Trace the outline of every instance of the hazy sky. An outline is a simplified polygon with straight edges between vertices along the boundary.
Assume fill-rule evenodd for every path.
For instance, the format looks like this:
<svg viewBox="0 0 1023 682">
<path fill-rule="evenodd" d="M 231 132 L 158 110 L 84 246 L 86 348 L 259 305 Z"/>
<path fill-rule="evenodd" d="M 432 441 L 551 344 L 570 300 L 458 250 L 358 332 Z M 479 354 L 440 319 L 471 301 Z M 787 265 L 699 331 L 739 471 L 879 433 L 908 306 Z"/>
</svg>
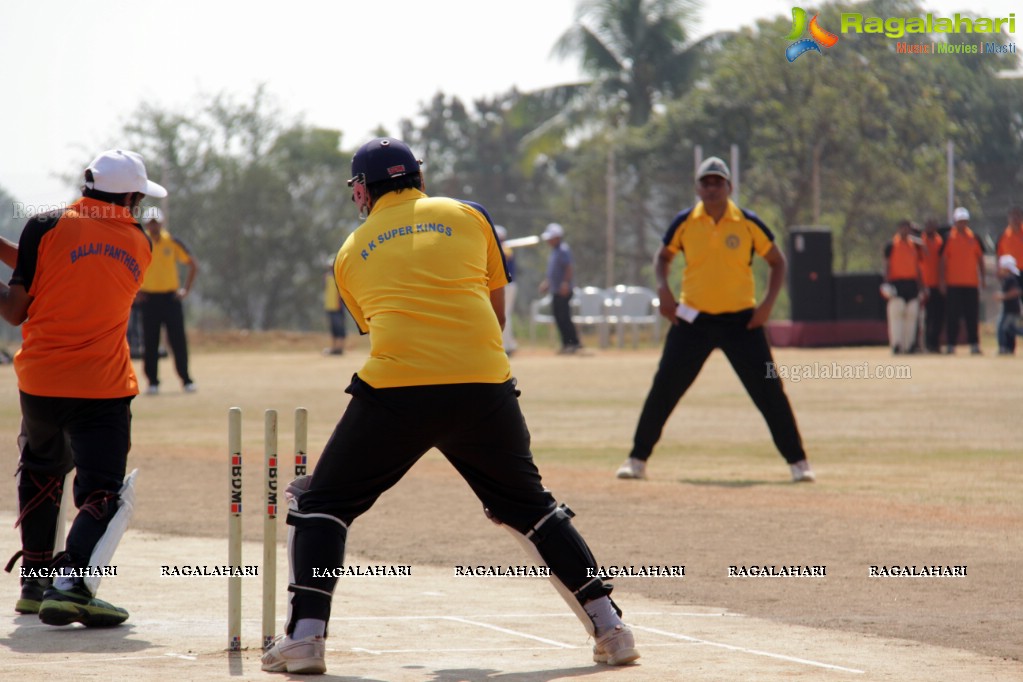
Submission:
<svg viewBox="0 0 1023 682">
<path fill-rule="evenodd" d="M 234 93 L 243 101 L 263 82 L 286 114 L 300 116 L 306 123 L 343 130 L 345 147 L 363 142 L 380 123 L 396 132 L 397 121 L 416 114 L 420 105 L 439 91 L 470 99 L 505 92 L 513 86 L 525 91 L 581 78 L 576 63 L 550 58 L 551 45 L 573 23 L 576 0 L 390 0 L 375 3 L 338 0 L 333 3 L 205 0 L 151 1 L 5 0 L 0 7 L 0 82 L 4 92 L 0 133 L 0 187 L 25 204 L 51 204 L 73 198 L 74 191 L 56 176 L 85 165 L 98 151 L 121 144 L 116 136 L 142 101 L 172 110 L 196 110 L 201 94 Z M 793 0 L 742 0 L 705 3 L 696 34 L 753 24 L 758 17 L 790 16 Z M 982 16 L 1006 17 L 1018 9 L 1019 32 L 1023 27 L 1023 2 L 947 0 L 923 3 L 925 7 L 945 17 L 966 7 Z M 810 12 L 814 5 L 796 1 Z"/>
</svg>

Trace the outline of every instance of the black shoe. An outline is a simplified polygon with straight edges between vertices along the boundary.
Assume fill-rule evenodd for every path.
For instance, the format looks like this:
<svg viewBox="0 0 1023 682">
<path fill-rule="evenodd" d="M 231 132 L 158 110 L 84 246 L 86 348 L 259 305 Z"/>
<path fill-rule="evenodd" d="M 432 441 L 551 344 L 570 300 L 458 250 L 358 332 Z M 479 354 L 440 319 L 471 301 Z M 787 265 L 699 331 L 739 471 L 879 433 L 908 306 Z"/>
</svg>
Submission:
<svg viewBox="0 0 1023 682">
<path fill-rule="evenodd" d="M 127 619 L 129 614 L 126 610 L 94 598 L 84 583 L 79 583 L 67 590 L 60 590 L 53 586 L 46 589 L 38 611 L 40 620 L 45 624 L 60 626 L 78 622 L 88 627 L 107 627 L 119 625 Z"/>
<path fill-rule="evenodd" d="M 40 605 L 43 599 L 44 592 L 51 584 L 50 578 L 23 578 L 21 582 L 21 592 L 19 600 L 16 602 L 15 609 L 18 613 L 25 614 L 35 614 L 39 612 Z"/>
</svg>

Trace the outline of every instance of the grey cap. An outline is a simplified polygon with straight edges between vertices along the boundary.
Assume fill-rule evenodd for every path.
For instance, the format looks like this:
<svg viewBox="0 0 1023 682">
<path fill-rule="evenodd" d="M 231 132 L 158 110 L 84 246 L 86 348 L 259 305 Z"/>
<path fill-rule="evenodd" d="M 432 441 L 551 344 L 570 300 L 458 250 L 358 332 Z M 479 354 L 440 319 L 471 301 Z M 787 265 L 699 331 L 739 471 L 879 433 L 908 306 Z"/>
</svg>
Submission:
<svg viewBox="0 0 1023 682">
<path fill-rule="evenodd" d="M 726 163 L 718 157 L 713 156 L 706 159 L 701 163 L 697 172 L 697 181 L 707 176 L 716 175 L 721 177 L 730 182 L 730 172 Z"/>
</svg>

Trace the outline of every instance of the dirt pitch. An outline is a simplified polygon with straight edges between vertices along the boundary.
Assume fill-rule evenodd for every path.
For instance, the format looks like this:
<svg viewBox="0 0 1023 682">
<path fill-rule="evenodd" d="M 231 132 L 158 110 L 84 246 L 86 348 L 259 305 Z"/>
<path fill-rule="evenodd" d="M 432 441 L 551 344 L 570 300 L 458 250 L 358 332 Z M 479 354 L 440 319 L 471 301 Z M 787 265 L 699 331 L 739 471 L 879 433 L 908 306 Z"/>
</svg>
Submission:
<svg viewBox="0 0 1023 682">
<path fill-rule="evenodd" d="M 604 566 L 685 565 L 684 579 L 618 578 L 615 596 L 637 631 L 640 665 L 613 671 L 591 664 L 582 631 L 543 579 L 454 578 L 454 566 L 528 564 L 515 543 L 483 517 L 479 503 L 439 454 L 431 452 L 351 530 L 348 563 L 410 565 L 413 577 L 341 580 L 335 604 L 327 666 L 335 680 L 617 680 L 1023 679 L 1023 591 L 1019 577 L 1023 476 L 1019 403 L 1023 390 L 1023 358 L 918 356 L 893 358 L 883 349 L 778 350 L 778 364 L 835 368 L 908 366 L 911 378 L 891 380 L 809 379 L 786 384 L 820 482 L 793 486 L 760 418 L 722 357 L 714 355 L 671 419 L 644 482 L 618 481 L 611 475 L 628 450 L 633 427 L 658 359 L 658 351 L 594 351 L 583 357 L 559 357 L 544 348 L 524 350 L 513 359 L 537 460 L 549 488 L 577 512 L 576 522 Z M 159 578 L 160 565 L 217 564 L 226 561 L 226 412 L 234 404 L 244 409 L 247 563 L 258 563 L 261 522 L 258 518 L 263 408 L 280 410 L 280 452 L 287 465 L 295 405 L 309 408 L 311 464 L 348 400 L 342 389 L 364 358 L 365 342 L 341 358 L 318 355 L 320 338 L 288 337 L 270 344 L 234 337 L 198 348 L 192 358 L 200 393 L 181 394 L 170 364 L 163 364 L 164 394 L 136 399 L 132 466 L 140 467 L 139 504 L 131 536 L 115 559 L 121 573 L 105 582 L 101 596 L 130 608 L 130 626 L 104 632 L 46 628 L 30 617 L 0 617 L 0 647 L 6 649 L 0 680 L 63 674 L 73 664 L 76 679 L 267 679 L 258 672 L 259 580 L 245 582 L 245 655 L 232 660 L 225 653 L 227 589 L 222 579 Z M 14 473 L 19 416 L 15 381 L 9 367 L 0 377 L 3 466 Z M 824 578 L 728 578 L 730 565 L 827 566 Z M 966 566 L 966 578 L 869 578 L 870 565 Z M 12 479 L 0 513 L 9 529 L 16 508 Z M 16 530 L 0 535 L 0 555 L 18 549 Z M 286 574 L 281 553 L 277 619 L 283 617 Z M 13 607 L 17 581 L 10 575 L 3 580 Z"/>
</svg>

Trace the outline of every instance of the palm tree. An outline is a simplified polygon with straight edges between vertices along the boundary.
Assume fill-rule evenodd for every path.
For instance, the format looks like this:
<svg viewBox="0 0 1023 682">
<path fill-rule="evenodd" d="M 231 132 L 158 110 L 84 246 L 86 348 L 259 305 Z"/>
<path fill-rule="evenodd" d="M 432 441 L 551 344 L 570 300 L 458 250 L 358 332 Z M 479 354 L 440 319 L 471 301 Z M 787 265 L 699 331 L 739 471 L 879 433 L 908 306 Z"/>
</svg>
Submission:
<svg viewBox="0 0 1023 682">
<path fill-rule="evenodd" d="M 663 97 L 680 94 L 692 81 L 701 52 L 702 43 L 690 44 L 686 25 L 694 21 L 699 4 L 698 0 L 581 0 L 578 6 L 576 24 L 563 34 L 553 48 L 553 53 L 560 58 L 576 56 L 582 60 L 583 72 L 592 78 L 593 94 L 599 96 L 615 118 L 621 113 L 625 114 L 625 123 L 630 126 L 640 126 L 647 123 L 658 100 Z"/>
<path fill-rule="evenodd" d="M 580 57 L 584 74 L 592 79 L 588 82 L 568 85 L 560 88 L 574 93 L 567 107 L 524 139 L 523 143 L 531 150 L 547 149 L 564 140 L 568 131 L 594 125 L 608 138 L 605 278 L 607 287 L 614 285 L 616 252 L 619 247 L 616 232 L 617 171 L 616 140 L 624 136 L 622 127 L 635 128 L 648 124 L 658 102 L 680 94 L 693 83 L 709 46 L 721 37 L 716 34 L 695 42 L 690 41 L 686 26 L 695 20 L 700 0 L 580 0 L 576 13 L 576 23 L 560 37 L 552 50 L 555 57 Z M 633 216 L 634 234 L 630 271 L 637 273 L 649 254 L 645 239 L 645 222 L 642 216 Z"/>
</svg>

